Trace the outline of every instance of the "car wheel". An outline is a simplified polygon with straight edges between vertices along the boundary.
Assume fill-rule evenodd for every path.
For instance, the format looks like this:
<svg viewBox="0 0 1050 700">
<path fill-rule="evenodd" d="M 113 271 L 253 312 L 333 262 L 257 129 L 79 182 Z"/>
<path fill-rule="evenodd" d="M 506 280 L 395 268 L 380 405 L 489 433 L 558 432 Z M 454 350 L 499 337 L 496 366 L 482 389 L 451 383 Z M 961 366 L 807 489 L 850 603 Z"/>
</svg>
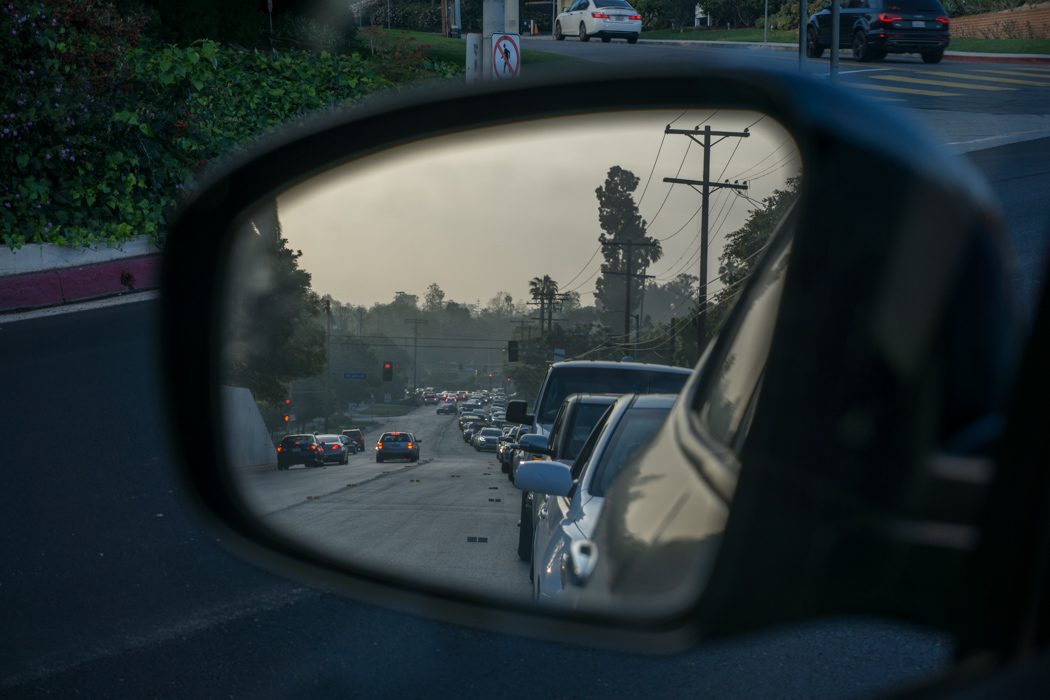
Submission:
<svg viewBox="0 0 1050 700">
<path fill-rule="evenodd" d="M 944 50 L 942 49 L 931 51 L 926 51 L 921 53 L 921 57 L 924 63 L 931 64 L 939 63 L 943 58 Z"/>
<path fill-rule="evenodd" d="M 821 45 L 817 42 L 817 27 L 810 26 L 807 31 L 807 49 L 806 53 L 807 57 L 817 59 L 822 57 L 824 53 L 825 47 Z"/>
<path fill-rule="evenodd" d="M 627 42 L 630 44 L 636 44 L 638 41 L 639 36 L 635 35 L 627 38 Z"/>
<path fill-rule="evenodd" d="M 604 43 L 609 43 L 611 42 L 611 38 L 609 37 L 601 37 L 601 41 Z"/>
<path fill-rule="evenodd" d="M 522 491 L 521 507 L 520 512 L 521 524 L 519 528 L 519 534 L 517 552 L 520 560 L 531 562 L 533 533 L 533 526 L 531 514 L 526 507 L 527 492 Z"/>
<path fill-rule="evenodd" d="M 554 35 L 555 39 L 559 41 L 563 41 L 565 37 L 562 32 L 560 22 L 556 22 L 555 26 Z"/>
<path fill-rule="evenodd" d="M 589 37 L 586 31 L 586 28 L 583 22 L 581 22 L 579 28 L 579 38 L 581 42 L 585 42 L 589 41 Z"/>
<path fill-rule="evenodd" d="M 852 49 L 854 59 L 860 62 L 869 62 L 873 57 L 868 47 L 866 37 L 862 31 L 858 31 L 854 33 Z"/>
</svg>

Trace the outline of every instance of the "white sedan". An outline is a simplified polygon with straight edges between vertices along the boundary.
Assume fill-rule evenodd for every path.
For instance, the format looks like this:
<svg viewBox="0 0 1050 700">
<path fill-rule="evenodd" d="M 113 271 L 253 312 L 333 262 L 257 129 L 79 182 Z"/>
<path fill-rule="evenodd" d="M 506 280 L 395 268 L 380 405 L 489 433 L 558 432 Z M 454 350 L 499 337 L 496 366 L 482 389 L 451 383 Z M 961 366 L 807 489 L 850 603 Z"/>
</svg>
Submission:
<svg viewBox="0 0 1050 700">
<path fill-rule="evenodd" d="M 563 40 L 566 35 L 577 35 L 581 41 L 587 41 L 593 36 L 599 37 L 604 42 L 608 42 L 615 38 L 623 38 L 632 44 L 637 42 L 642 28 L 641 14 L 624 0 L 574 0 L 568 9 L 558 15 L 554 28 L 554 35 L 557 40 Z"/>
<path fill-rule="evenodd" d="M 569 558 L 573 544 L 589 540 L 602 509 L 607 488 L 620 469 L 660 428 L 677 397 L 665 394 L 635 395 L 628 394 L 619 398 L 595 426 L 572 466 L 554 461 L 525 461 L 518 470 L 517 483 L 533 491 L 536 498 L 541 498 L 533 540 L 533 597 L 536 602 L 575 606 L 579 589 L 569 583 Z"/>
</svg>

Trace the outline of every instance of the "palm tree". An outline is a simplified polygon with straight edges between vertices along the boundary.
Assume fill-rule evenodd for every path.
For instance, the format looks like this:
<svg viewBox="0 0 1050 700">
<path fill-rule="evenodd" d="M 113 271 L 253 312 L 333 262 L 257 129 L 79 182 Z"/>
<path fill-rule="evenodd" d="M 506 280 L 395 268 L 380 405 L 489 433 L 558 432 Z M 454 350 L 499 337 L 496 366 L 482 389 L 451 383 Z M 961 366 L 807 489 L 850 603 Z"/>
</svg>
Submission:
<svg viewBox="0 0 1050 700">
<path fill-rule="evenodd" d="M 555 299 L 558 293 L 559 284 L 548 275 L 541 277 L 535 277 L 529 281 L 529 287 L 530 293 L 533 299 L 538 301 L 540 305 L 541 332 L 543 325 L 543 321 L 546 317 L 547 323 L 547 334 L 551 332 L 552 328 L 554 304 Z"/>
</svg>

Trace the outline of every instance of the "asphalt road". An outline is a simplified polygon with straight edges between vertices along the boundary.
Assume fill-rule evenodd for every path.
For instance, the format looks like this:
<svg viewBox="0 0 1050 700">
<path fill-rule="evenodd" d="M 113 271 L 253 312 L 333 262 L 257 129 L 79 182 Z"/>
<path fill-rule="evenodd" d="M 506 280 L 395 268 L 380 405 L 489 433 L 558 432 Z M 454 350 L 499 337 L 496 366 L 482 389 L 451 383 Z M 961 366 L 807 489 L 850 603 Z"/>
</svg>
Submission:
<svg viewBox="0 0 1050 700">
<path fill-rule="evenodd" d="M 1048 114 L 1050 98 L 1050 65 L 987 63 L 948 60 L 932 65 L 923 64 L 919 55 L 892 55 L 880 62 L 860 63 L 852 60 L 851 52 L 844 50 L 840 57 L 839 81 L 844 85 L 860 90 L 880 100 L 901 103 L 913 108 L 1000 114 Z M 797 52 L 772 49 L 704 45 L 697 42 L 628 44 L 621 40 L 606 44 L 593 40 L 584 44 L 571 37 L 559 42 L 547 37 L 523 37 L 522 48 L 561 54 L 608 66 L 653 64 L 703 67 L 729 60 L 795 71 L 799 65 Z M 826 78 L 830 72 L 827 54 L 821 59 L 806 59 L 803 69 L 817 78 Z M 556 66 L 546 65 L 542 70 L 556 70 Z M 526 63 L 521 70 L 531 70 Z"/>
<path fill-rule="evenodd" d="M 421 441 L 419 463 L 402 460 L 376 462 L 371 449 L 352 457 L 347 465 L 244 472 L 240 482 L 247 501 L 271 527 L 326 555 L 432 584 L 447 585 L 490 596 L 526 600 L 530 595 L 528 567 L 516 557 L 520 493 L 506 478 L 491 452 L 478 452 L 462 440 L 455 416 L 436 414 L 434 407 L 421 407 L 402 417 L 388 420 L 382 428 L 371 430 L 365 447 L 371 448 L 384 429 L 410 432 Z"/>
<path fill-rule="evenodd" d="M 541 692 L 576 697 L 643 696 L 670 697 L 864 697 L 929 675 L 948 663 L 951 642 L 935 634 L 871 620 L 830 620 L 717 643 L 677 656 L 657 658 L 592 650 L 438 623 L 361 604 L 298 586 L 235 559 L 192 513 L 180 483 L 160 398 L 153 301 L 14 323 L 0 319 L 0 384 L 3 394 L 0 512 L 0 695 L 7 697 L 171 697 L 462 696 L 532 697 Z M 1041 274 L 1048 226 L 1045 196 L 1050 190 L 1050 138 L 970 154 L 1001 197 L 1016 246 L 1023 254 L 1019 288 L 1033 290 Z M 427 474 L 428 463 L 408 473 Z"/>
</svg>

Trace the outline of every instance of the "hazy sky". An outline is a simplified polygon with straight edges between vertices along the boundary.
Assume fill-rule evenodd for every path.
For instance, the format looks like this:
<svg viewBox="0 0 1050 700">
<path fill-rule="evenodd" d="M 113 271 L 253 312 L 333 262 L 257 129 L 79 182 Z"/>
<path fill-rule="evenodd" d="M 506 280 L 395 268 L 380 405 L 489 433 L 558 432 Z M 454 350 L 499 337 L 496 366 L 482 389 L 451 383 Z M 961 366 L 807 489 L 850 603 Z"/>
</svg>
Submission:
<svg viewBox="0 0 1050 700">
<path fill-rule="evenodd" d="M 703 150 L 684 135 L 664 135 L 665 125 L 689 129 L 707 119 L 714 130 L 740 131 L 762 117 L 757 113 L 697 110 L 685 112 L 652 111 L 566 118 L 483 130 L 404 147 L 348 165 L 278 197 L 280 221 L 291 247 L 304 251 L 299 263 L 313 275 L 313 289 L 347 303 L 365 305 L 392 300 L 397 290 L 421 296 L 433 281 L 446 292 L 446 300 L 484 304 L 502 289 L 519 301 L 528 297 L 528 279 L 549 273 L 565 291 L 580 291 L 584 305 L 590 304 L 602 255 L 597 253 L 599 229 L 596 193 L 614 164 L 632 171 L 641 181 L 634 195 L 652 236 L 663 239 L 664 257 L 647 271 L 661 284 L 681 272 L 699 274 L 700 194 L 688 186 L 663 183 L 665 177 L 702 178 Z M 750 180 L 748 196 L 760 201 L 802 168 L 794 144 L 778 124 L 766 118 L 751 126 L 749 139 L 728 138 L 712 149 L 712 179 Z M 715 279 L 724 235 L 740 227 L 754 205 L 724 189 L 711 197 L 711 279 Z"/>
</svg>

